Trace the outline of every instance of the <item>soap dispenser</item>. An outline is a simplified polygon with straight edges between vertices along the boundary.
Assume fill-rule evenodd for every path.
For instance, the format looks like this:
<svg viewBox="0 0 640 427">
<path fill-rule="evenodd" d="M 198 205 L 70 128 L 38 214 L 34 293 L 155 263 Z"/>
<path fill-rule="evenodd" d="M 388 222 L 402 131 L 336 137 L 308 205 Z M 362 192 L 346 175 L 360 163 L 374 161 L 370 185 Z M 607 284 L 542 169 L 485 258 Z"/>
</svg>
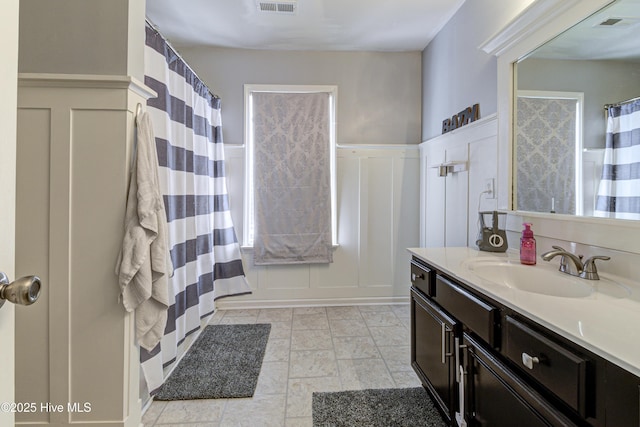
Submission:
<svg viewBox="0 0 640 427">
<path fill-rule="evenodd" d="M 522 236 L 520 240 L 520 260 L 522 264 L 531 265 L 536 265 L 536 242 L 531 229 L 531 223 L 524 223 L 524 229 L 522 232 Z"/>
</svg>

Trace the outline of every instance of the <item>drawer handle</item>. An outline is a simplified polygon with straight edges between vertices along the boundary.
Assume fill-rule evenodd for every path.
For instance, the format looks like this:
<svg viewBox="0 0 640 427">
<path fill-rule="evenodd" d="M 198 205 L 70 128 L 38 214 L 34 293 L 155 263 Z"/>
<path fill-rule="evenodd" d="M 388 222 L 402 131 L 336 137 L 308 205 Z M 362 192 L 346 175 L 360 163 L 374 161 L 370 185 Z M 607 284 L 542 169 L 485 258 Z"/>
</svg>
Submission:
<svg viewBox="0 0 640 427">
<path fill-rule="evenodd" d="M 412 281 L 420 280 L 424 280 L 425 276 L 424 274 L 420 274 L 412 273 Z"/>
<path fill-rule="evenodd" d="M 522 362 L 527 368 L 532 370 L 534 367 L 534 365 L 539 363 L 540 361 L 538 357 L 532 356 L 526 353 L 522 353 Z"/>
</svg>

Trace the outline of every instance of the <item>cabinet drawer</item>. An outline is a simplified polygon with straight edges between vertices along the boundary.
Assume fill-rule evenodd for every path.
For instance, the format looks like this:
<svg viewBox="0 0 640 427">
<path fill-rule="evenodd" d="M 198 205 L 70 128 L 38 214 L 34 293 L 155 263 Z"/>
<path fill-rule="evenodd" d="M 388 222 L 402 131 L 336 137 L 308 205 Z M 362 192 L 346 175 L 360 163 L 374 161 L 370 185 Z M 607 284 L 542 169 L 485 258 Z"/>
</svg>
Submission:
<svg viewBox="0 0 640 427">
<path fill-rule="evenodd" d="M 433 298 L 448 312 L 456 318 L 469 329 L 473 331 L 484 340 L 492 347 L 497 347 L 499 343 L 499 334 L 497 329 L 499 324 L 499 309 L 481 299 L 445 278 L 437 274 L 435 282 L 435 292 Z"/>
<path fill-rule="evenodd" d="M 471 407 L 464 412 L 467 420 L 472 419 L 476 422 L 468 424 L 476 426 L 507 427 L 518 426 L 536 427 L 540 426 L 575 427 L 574 423 L 548 402 L 538 393 L 494 356 L 492 352 L 485 349 L 471 338 L 465 334 L 464 341 L 466 348 L 466 399 Z"/>
<path fill-rule="evenodd" d="M 411 261 L 411 281 L 412 285 L 422 292 L 428 296 L 432 296 L 433 292 L 433 274 L 431 269 L 425 266 L 413 258 Z"/>
<path fill-rule="evenodd" d="M 587 374 L 588 360 L 511 317 L 506 316 L 504 352 L 506 356 L 545 387 L 560 398 L 584 417 L 591 414 L 586 414 L 587 384 Z"/>
</svg>

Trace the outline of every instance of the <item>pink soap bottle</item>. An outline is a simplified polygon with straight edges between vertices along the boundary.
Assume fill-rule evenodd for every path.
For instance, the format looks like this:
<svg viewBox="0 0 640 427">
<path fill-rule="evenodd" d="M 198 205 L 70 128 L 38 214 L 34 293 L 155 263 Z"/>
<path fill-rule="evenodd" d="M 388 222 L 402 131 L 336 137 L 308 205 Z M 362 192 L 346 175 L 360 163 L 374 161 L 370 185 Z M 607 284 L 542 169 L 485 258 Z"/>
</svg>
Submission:
<svg viewBox="0 0 640 427">
<path fill-rule="evenodd" d="M 522 264 L 531 265 L 536 265 L 536 242 L 531 229 L 531 223 L 523 223 L 525 228 L 522 232 L 522 236 L 520 240 L 520 260 Z"/>
</svg>

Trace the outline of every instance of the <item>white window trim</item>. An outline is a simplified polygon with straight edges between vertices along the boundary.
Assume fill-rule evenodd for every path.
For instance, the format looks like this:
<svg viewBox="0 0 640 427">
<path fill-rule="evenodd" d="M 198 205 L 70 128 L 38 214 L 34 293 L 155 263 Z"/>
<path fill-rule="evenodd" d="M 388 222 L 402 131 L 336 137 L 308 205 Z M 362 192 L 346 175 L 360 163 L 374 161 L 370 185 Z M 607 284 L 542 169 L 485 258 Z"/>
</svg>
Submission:
<svg viewBox="0 0 640 427">
<path fill-rule="evenodd" d="M 244 201 L 243 224 L 243 249 L 253 249 L 254 212 L 253 179 L 253 158 L 254 152 L 252 118 L 252 105 L 251 94 L 255 92 L 296 93 L 330 93 L 330 99 L 329 104 L 330 112 L 330 166 L 331 188 L 331 211 L 332 241 L 333 247 L 338 247 L 337 230 L 337 180 L 336 149 L 337 145 L 336 136 L 336 119 L 338 86 L 332 85 L 281 85 L 259 84 L 244 84 L 244 130 L 245 164 Z"/>
</svg>

